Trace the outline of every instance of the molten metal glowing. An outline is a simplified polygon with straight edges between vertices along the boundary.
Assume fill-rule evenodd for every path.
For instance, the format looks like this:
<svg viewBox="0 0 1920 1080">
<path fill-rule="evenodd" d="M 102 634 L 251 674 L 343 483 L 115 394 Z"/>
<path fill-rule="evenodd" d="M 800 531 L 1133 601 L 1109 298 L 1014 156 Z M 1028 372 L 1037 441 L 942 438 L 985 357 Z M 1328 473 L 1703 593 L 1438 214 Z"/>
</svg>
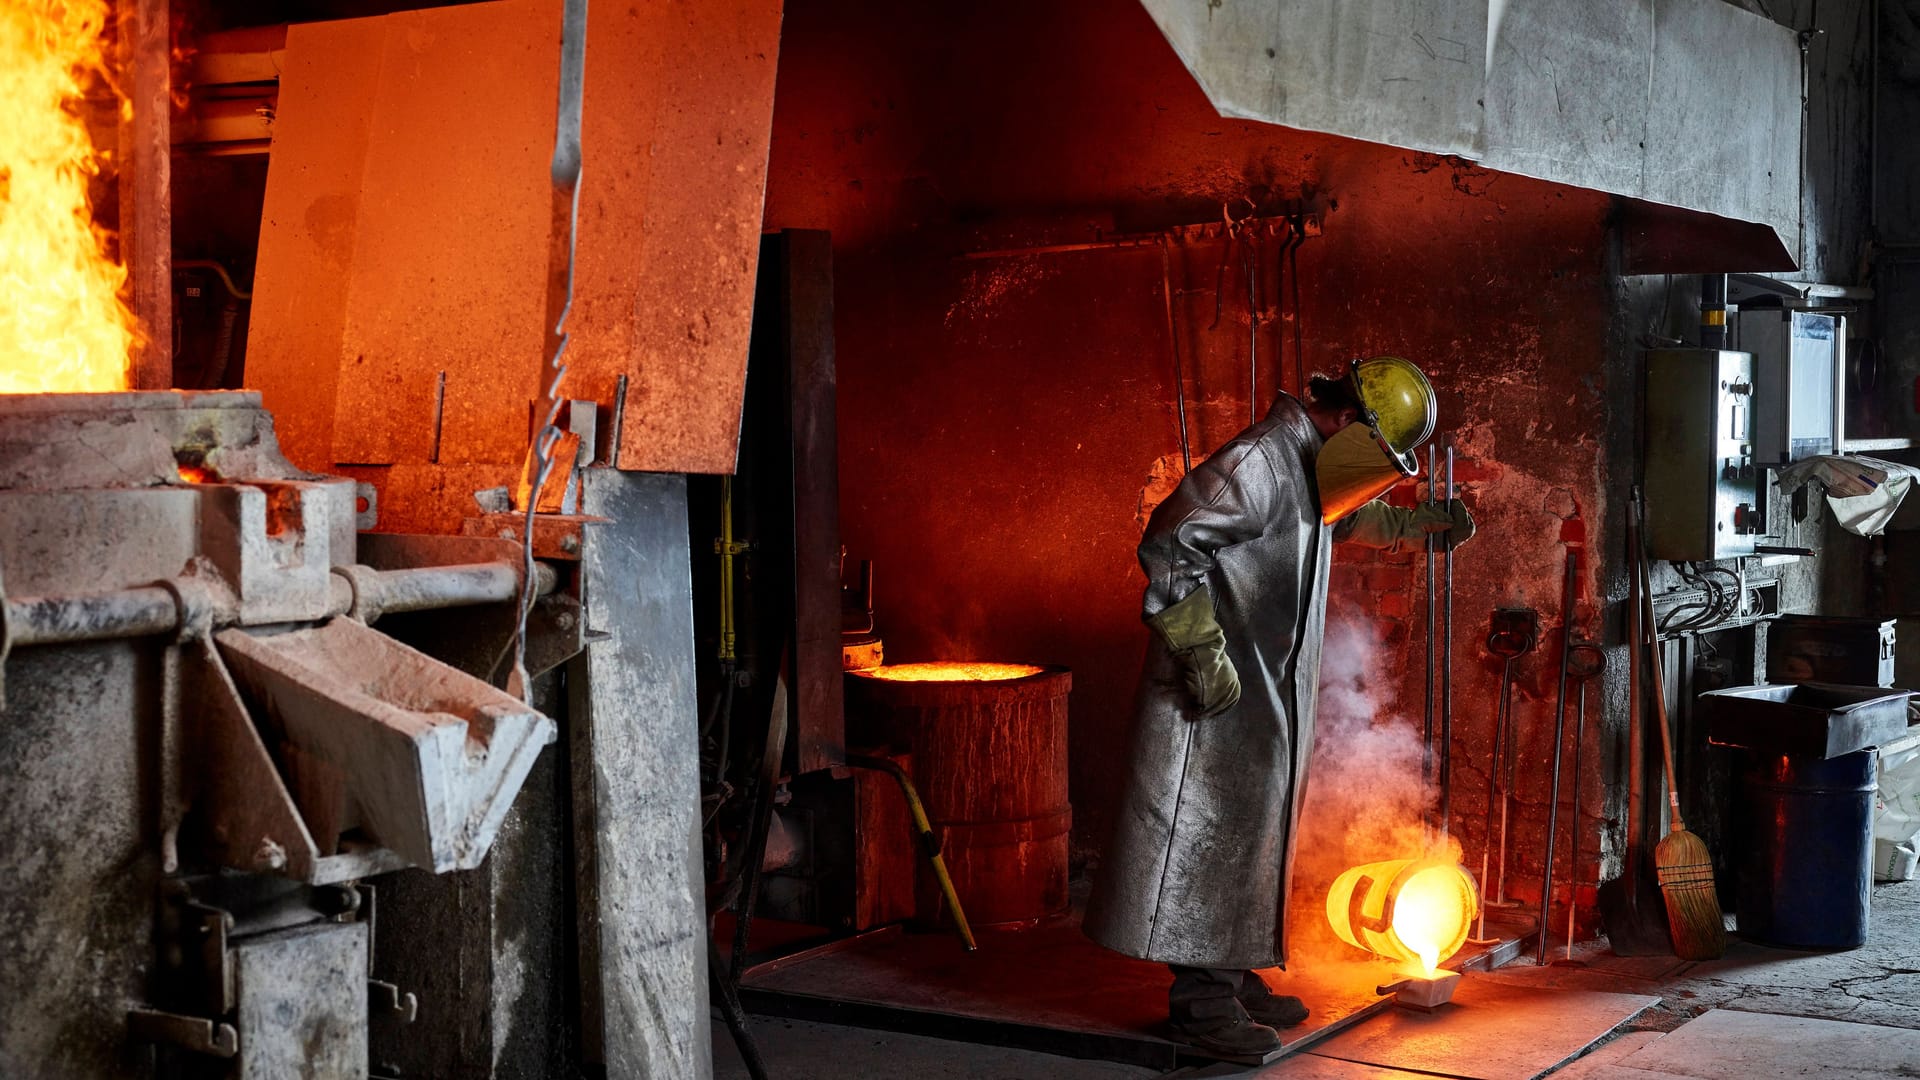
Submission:
<svg viewBox="0 0 1920 1080">
<path fill-rule="evenodd" d="M 1447 861 L 1401 860 L 1369 864 L 1349 869 L 1336 880 L 1327 897 L 1327 916 L 1337 936 L 1351 944 L 1389 958 L 1419 962 L 1421 975 L 1432 978 L 1439 964 L 1463 946 L 1478 908 L 1477 887 L 1465 870 Z"/>
<path fill-rule="evenodd" d="M 860 672 L 864 676 L 893 681 L 951 682 L 1004 681 L 1022 678 L 1042 673 L 1044 669 L 1036 665 L 975 662 L 929 662 L 922 663 L 887 665 Z"/>
<path fill-rule="evenodd" d="M 1474 914 L 1468 903 L 1468 894 L 1459 887 L 1457 869 L 1446 867 L 1431 867 L 1415 873 L 1396 894 L 1393 927 L 1395 935 L 1419 956 L 1426 976 L 1431 977 L 1442 959 L 1442 949 L 1450 956 L 1458 947 L 1455 935 L 1466 931 Z"/>
<path fill-rule="evenodd" d="M 9 0 L 0 6 L 0 176 L 0 393 L 126 390 L 129 353 L 139 335 L 138 324 L 119 296 L 127 271 L 105 253 L 105 237 L 93 223 L 87 186 L 100 162 L 81 114 L 84 94 L 107 68 L 101 36 L 110 9 L 105 0 Z"/>
</svg>

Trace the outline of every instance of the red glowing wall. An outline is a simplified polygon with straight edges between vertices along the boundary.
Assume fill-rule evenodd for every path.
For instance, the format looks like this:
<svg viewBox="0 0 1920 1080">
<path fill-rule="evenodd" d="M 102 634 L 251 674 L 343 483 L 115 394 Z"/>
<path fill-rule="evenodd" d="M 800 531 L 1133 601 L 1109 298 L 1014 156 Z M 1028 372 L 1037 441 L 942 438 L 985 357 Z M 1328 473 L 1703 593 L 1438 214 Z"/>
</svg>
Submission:
<svg viewBox="0 0 1920 1080">
<path fill-rule="evenodd" d="M 1297 251 L 1300 308 L 1277 309 L 1278 252 L 1260 249 L 1259 410 L 1294 379 L 1296 318 L 1308 372 L 1388 351 L 1423 364 L 1441 391 L 1441 430 L 1457 433 L 1462 481 L 1482 534 L 1461 556 L 1458 583 L 1459 809 L 1477 802 L 1499 672 L 1480 644 L 1494 605 L 1532 605 L 1556 622 L 1566 538 L 1598 534 L 1608 427 L 1631 415 L 1631 393 L 1609 375 L 1606 197 L 1400 150 L 1218 117 L 1144 13 L 1130 4 L 830 5 L 788 4 L 776 98 L 767 227 L 829 228 L 835 236 L 842 524 L 850 557 L 876 560 L 878 621 L 892 659 L 990 658 L 1064 664 L 1074 669 L 1071 789 L 1080 851 L 1098 851 L 1116 802 L 1145 632 L 1137 614 L 1142 581 L 1133 553 L 1146 512 L 1180 473 L 1172 358 L 1156 248 L 966 260 L 962 252 L 1087 241 L 1105 232 L 1218 220 L 1224 207 L 1303 205 L 1322 214 L 1326 232 Z M 1222 278 L 1218 243 L 1179 252 L 1171 272 L 1195 460 L 1243 427 L 1249 411 L 1247 275 L 1238 250 Z M 1417 556 L 1338 551 L 1332 601 L 1378 643 L 1337 660 L 1364 669 L 1376 705 L 1402 723 L 1419 724 L 1422 590 Z M 1534 700 L 1523 704 L 1522 760 L 1545 756 L 1554 670 L 1544 649 L 1526 670 Z"/>
</svg>

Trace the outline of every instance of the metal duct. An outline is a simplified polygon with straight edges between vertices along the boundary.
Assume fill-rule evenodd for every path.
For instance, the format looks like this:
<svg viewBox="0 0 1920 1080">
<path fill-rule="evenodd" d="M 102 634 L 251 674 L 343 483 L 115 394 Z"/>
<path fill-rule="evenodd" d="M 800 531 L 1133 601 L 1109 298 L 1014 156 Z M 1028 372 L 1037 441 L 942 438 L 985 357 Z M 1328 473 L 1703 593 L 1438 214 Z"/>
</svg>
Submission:
<svg viewBox="0 0 1920 1080">
<path fill-rule="evenodd" d="M 1204 5 L 1178 0 L 1141 1 L 1221 114 L 1476 160 L 1487 167 L 1773 228 L 1780 238 L 1798 235 L 1802 120 L 1800 52 L 1794 31 L 1716 0 L 1236 0 Z"/>
</svg>

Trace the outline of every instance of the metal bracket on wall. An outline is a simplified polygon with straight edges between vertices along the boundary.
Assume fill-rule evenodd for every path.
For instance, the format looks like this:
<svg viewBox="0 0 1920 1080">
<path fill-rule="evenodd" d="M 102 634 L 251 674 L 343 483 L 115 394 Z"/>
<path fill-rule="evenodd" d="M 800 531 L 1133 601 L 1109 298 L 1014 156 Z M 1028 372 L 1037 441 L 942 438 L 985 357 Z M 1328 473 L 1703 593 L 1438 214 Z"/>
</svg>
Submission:
<svg viewBox="0 0 1920 1080">
<path fill-rule="evenodd" d="M 417 1017 L 418 1007 L 417 996 L 411 992 L 402 992 L 396 984 L 374 979 L 369 979 L 369 1009 L 372 1016 L 394 1019 L 403 1024 L 412 1024 Z"/>
<path fill-rule="evenodd" d="M 234 1058 L 238 1052 L 238 1034 L 233 1026 L 208 1019 L 145 1009 L 131 1009 L 127 1017 L 129 1035 L 138 1040 L 177 1046 L 196 1053 L 222 1058 Z"/>
<path fill-rule="evenodd" d="M 163 887 L 168 901 L 160 906 L 159 924 L 169 984 L 177 988 L 166 996 L 194 1012 L 226 1017 L 236 1004 L 234 975 L 229 960 L 229 939 L 235 928 L 235 917 L 226 909 L 193 899 L 192 886 L 184 879 L 169 879 Z"/>
<path fill-rule="evenodd" d="M 378 489 L 374 484 L 360 480 L 356 485 L 356 527 L 358 531 L 371 531 L 377 527 L 378 519 Z"/>
</svg>

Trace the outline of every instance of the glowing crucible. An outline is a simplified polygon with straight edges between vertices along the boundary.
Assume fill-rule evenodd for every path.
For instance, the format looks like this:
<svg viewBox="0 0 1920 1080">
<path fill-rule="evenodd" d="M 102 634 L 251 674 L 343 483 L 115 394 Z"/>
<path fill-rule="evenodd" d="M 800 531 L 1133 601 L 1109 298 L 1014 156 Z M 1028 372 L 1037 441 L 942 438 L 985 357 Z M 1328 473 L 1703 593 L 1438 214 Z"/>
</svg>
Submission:
<svg viewBox="0 0 1920 1080">
<path fill-rule="evenodd" d="M 1446 861 L 1407 859 L 1364 864 L 1347 870 L 1335 882 L 1327 897 L 1327 914 L 1334 933 L 1349 944 L 1392 959 L 1419 962 L 1419 973 L 1431 978 L 1440 963 L 1455 953 L 1465 942 L 1478 911 L 1479 896 L 1474 880 L 1464 868 Z"/>
</svg>

